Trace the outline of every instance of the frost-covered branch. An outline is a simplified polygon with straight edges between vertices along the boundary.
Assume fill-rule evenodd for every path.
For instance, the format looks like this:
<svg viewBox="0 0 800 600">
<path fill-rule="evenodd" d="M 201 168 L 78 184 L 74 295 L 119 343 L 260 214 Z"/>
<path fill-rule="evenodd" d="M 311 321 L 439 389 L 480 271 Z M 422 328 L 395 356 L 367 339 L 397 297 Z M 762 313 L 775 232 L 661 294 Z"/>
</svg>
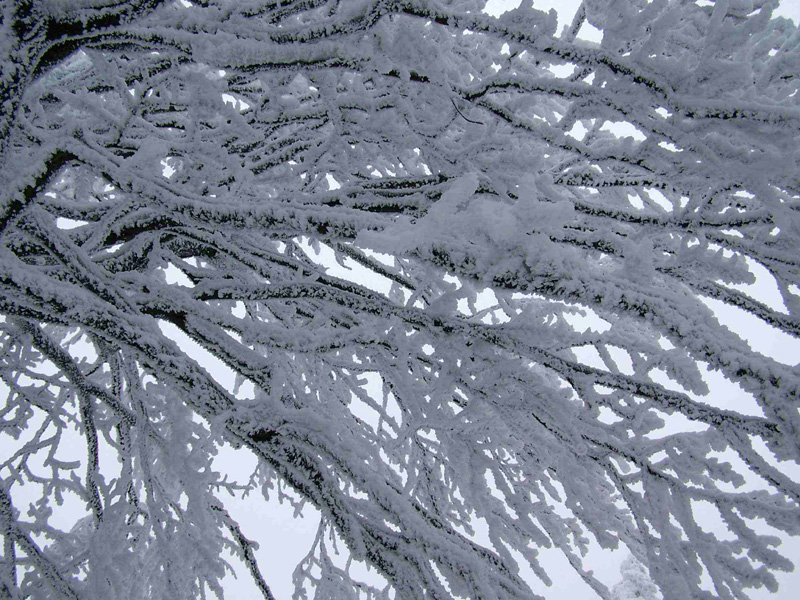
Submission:
<svg viewBox="0 0 800 600">
<path fill-rule="evenodd" d="M 2 4 L 0 102 L 0 376 L 7 391 L 0 413 L 3 562 L 0 589 L 12 597 L 126 598 L 134 575 L 146 597 L 196 597 L 223 593 L 223 548 L 233 548 L 266 598 L 273 597 L 255 557 L 257 534 L 227 511 L 224 492 L 287 485 L 322 512 L 321 531 L 295 575 L 298 590 L 383 597 L 535 598 L 516 561 L 525 560 L 542 583 L 552 582 L 538 551 L 554 548 L 599 596 L 614 596 L 583 560 L 591 547 L 628 548 L 667 598 L 746 598 L 749 588 L 777 585 L 774 573 L 793 568 L 775 538 L 763 534 L 759 518 L 786 536 L 796 535 L 800 484 L 778 461 L 800 462 L 800 375 L 788 357 L 768 358 L 718 322 L 704 302 L 719 301 L 796 340 L 798 335 L 800 199 L 797 28 L 771 15 L 774 2 L 697 4 L 689 2 L 585 2 L 560 36 L 555 17 L 524 4 L 494 19 L 478 0 L 84 2 L 32 1 Z M 214 456 L 226 444 L 255 455 L 259 465 L 248 484 L 229 481 Z M 351 559 L 373 565 L 389 584 L 379 590 L 334 563 L 328 546 L 343 540 Z M 753 401 L 747 410 L 709 394 L 709 373 L 718 373 Z M 55 516 L 67 496 L 86 509 L 67 528 Z M 236 380 L 232 386 L 197 361 L 207 350 Z M 729 533 L 708 530 L 698 508 L 713 513 Z M 767 300 L 745 284 L 763 285 L 767 277 L 779 299 Z M 604 33 L 599 45 L 580 38 L 587 23 Z M 32 494 L 26 518 L 10 507 Z"/>
</svg>

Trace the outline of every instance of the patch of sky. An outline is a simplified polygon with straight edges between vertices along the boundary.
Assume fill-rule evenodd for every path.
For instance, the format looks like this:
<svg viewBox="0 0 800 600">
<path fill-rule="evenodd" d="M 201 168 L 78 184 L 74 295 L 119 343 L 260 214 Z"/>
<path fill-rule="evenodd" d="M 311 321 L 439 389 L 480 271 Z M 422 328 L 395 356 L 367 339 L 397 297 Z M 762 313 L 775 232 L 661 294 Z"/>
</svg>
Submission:
<svg viewBox="0 0 800 600">
<path fill-rule="evenodd" d="M 598 350 L 592 345 L 586 345 L 573 347 L 571 349 L 576 358 L 577 361 L 588 366 L 607 371 L 609 370 L 602 358 Z"/>
<path fill-rule="evenodd" d="M 646 137 L 637 127 L 630 123 L 625 121 L 605 121 L 599 130 L 610 132 L 618 138 L 630 137 L 637 141 L 644 141 Z"/>
<path fill-rule="evenodd" d="M 244 534 L 258 543 L 258 547 L 254 549 L 255 557 L 276 598 L 293 598 L 295 589 L 292 576 L 296 567 L 308 552 L 315 538 L 321 514 L 307 502 L 300 511 L 288 502 L 269 502 L 269 510 L 264 510 L 264 499 L 260 493 L 229 495 L 224 493 L 219 496 L 235 522 L 247 524 Z M 255 469 L 256 457 L 246 448 L 235 449 L 226 445 L 219 448 L 214 464 L 234 481 L 246 483 Z M 262 594 L 255 586 L 246 566 L 238 557 L 230 555 L 225 557 L 233 566 L 234 571 L 226 576 L 223 583 L 226 595 L 235 598 L 258 598 Z"/>
<path fill-rule="evenodd" d="M 231 309 L 231 314 L 235 317 L 241 319 L 245 318 L 246 314 L 247 314 L 246 307 L 242 301 L 237 300 L 234 304 Z"/>
<path fill-rule="evenodd" d="M 665 423 L 659 428 L 651 431 L 643 437 L 653 440 L 656 439 L 661 439 L 670 435 L 681 433 L 700 432 L 708 431 L 709 425 L 695 421 L 688 418 L 681 413 L 677 412 L 670 414 L 651 408 L 650 410 Z"/>
<path fill-rule="evenodd" d="M 494 474 L 490 469 L 486 469 L 484 473 L 485 481 L 489 489 L 492 496 L 500 501 L 508 515 L 515 519 L 520 518 L 514 509 L 508 504 L 505 494 L 498 488 Z"/>
<path fill-rule="evenodd" d="M 326 173 L 326 180 L 329 190 L 333 191 L 342 188 L 341 184 L 337 181 L 333 175 L 329 173 Z"/>
<path fill-rule="evenodd" d="M 746 342 L 752 350 L 788 366 L 797 366 L 800 362 L 800 339 L 790 335 L 766 323 L 756 316 L 740 308 L 731 306 L 721 301 L 700 295 L 699 299 L 712 310 L 717 321 L 726 327 Z"/>
<path fill-rule="evenodd" d="M 361 248 L 361 251 L 367 256 L 387 266 L 394 267 L 396 262 L 395 257 L 389 254 L 382 253 L 366 248 Z"/>
<path fill-rule="evenodd" d="M 634 193 L 627 193 L 627 198 L 629 202 L 632 206 L 638 210 L 644 210 L 644 202 L 638 194 Z"/>
<path fill-rule="evenodd" d="M 772 15 L 773 17 L 782 17 L 791 19 L 796 27 L 800 24 L 800 4 L 795 0 L 781 0 L 778 6 L 774 8 Z"/>
<path fill-rule="evenodd" d="M 556 11 L 557 20 L 556 37 L 562 35 L 565 28 L 569 27 L 581 3 L 581 0 L 533 0 L 533 7 L 538 10 L 548 13 L 551 9 Z M 484 12 L 492 16 L 498 17 L 510 10 L 515 9 L 521 5 L 521 0 L 488 0 L 485 5 Z M 529 3 L 531 0 L 524 0 Z"/>
<path fill-rule="evenodd" d="M 669 151 L 674 152 L 683 152 L 683 150 L 679 148 L 673 143 L 671 142 L 661 141 L 658 145 L 663 148 Z"/>
<path fill-rule="evenodd" d="M 58 217 L 56 220 L 56 227 L 62 230 L 69 230 L 77 228 L 88 224 L 88 221 L 78 220 L 72 219 L 64 217 Z"/>
<path fill-rule="evenodd" d="M 580 121 L 576 121 L 570 130 L 565 134 L 579 141 L 583 141 L 583 140 L 588 132 L 588 129 Z"/>
<path fill-rule="evenodd" d="M 764 304 L 773 310 L 785 314 L 790 314 L 785 304 L 777 282 L 773 275 L 762 264 L 748 256 L 744 256 L 749 271 L 755 276 L 755 282 L 751 284 L 744 283 L 730 284 L 718 279 L 717 283 L 726 287 L 737 290 Z M 709 248 L 715 250 L 720 247 L 710 243 Z M 740 232 L 731 231 L 730 236 Z"/>
<path fill-rule="evenodd" d="M 698 361 L 697 366 L 701 377 L 708 389 L 708 394 L 698 394 L 687 389 L 674 379 L 669 376 L 663 369 L 657 368 L 651 369 L 648 374 L 652 381 L 659 384 L 668 389 L 685 394 L 697 402 L 701 402 L 717 408 L 734 411 L 746 415 L 764 417 L 763 411 L 753 395 L 742 388 L 740 384 L 729 380 L 718 370 L 713 370 L 707 362 Z"/>
<path fill-rule="evenodd" d="M 565 304 L 564 305 L 571 308 L 575 308 L 576 312 L 564 313 L 563 316 L 564 320 L 578 333 L 585 333 L 590 330 L 596 333 L 604 333 L 611 328 L 611 324 L 607 321 L 603 319 L 591 308 L 575 304 Z"/>
<path fill-rule="evenodd" d="M 168 321 L 159 319 L 158 324 L 163 334 L 177 344 L 179 348 L 190 360 L 194 362 L 222 387 L 240 399 L 251 399 L 255 396 L 248 397 L 247 393 L 254 393 L 255 387 L 251 382 L 247 385 L 237 381 L 237 374 L 228 365 L 201 346 L 176 326 Z"/>
<path fill-rule="evenodd" d="M 771 450 L 768 447 L 764 439 L 759 436 L 751 436 L 750 439 L 753 449 L 771 466 L 794 481 L 795 482 L 800 482 L 800 463 L 793 460 L 781 460 L 775 457 Z"/>
<path fill-rule="evenodd" d="M 380 414 L 375 408 L 371 406 L 355 393 L 351 391 L 351 397 L 348 407 L 353 416 L 369 426 L 375 434 L 378 430 L 380 425 Z"/>
<path fill-rule="evenodd" d="M 310 238 L 300 237 L 293 240 L 296 245 L 316 264 L 324 267 L 327 275 L 355 282 L 385 296 L 389 295 L 393 282 L 389 279 L 367 268 L 346 256 L 339 262 L 333 249 L 321 242 L 311 243 Z"/>
<path fill-rule="evenodd" d="M 599 411 L 598 420 L 603 423 L 611 425 L 625 420 L 619 416 L 610 408 L 606 406 L 600 406 Z"/>
<path fill-rule="evenodd" d="M 162 272 L 167 284 L 172 285 L 177 285 L 182 287 L 192 288 L 196 286 L 186 274 L 172 263 L 168 263 L 167 267 L 159 267 L 157 270 Z"/>
<path fill-rule="evenodd" d="M 223 102 L 227 105 L 229 105 L 240 112 L 244 112 L 250 108 L 250 104 L 238 97 L 231 94 L 226 93 L 221 95 Z"/>
<path fill-rule="evenodd" d="M 61 344 L 67 351 L 73 359 L 79 363 L 87 362 L 93 364 L 97 361 L 98 355 L 95 346 L 86 335 L 81 330 L 77 330 L 73 335 L 65 339 Z"/>
<path fill-rule="evenodd" d="M 569 77 L 575 72 L 576 68 L 575 64 L 569 63 L 558 65 L 552 64 L 548 66 L 548 69 L 555 77 L 564 79 Z"/>
<path fill-rule="evenodd" d="M 628 375 L 634 375 L 633 362 L 630 355 L 627 350 L 613 345 L 606 345 L 605 348 L 613 361 L 617 369 L 622 373 Z"/>
<path fill-rule="evenodd" d="M 667 199 L 665 195 L 659 190 L 654 188 L 644 188 L 644 192 L 648 195 L 650 199 L 666 211 L 668 212 L 672 212 L 674 208 L 672 202 Z"/>
<path fill-rule="evenodd" d="M 581 40 L 597 44 L 602 43 L 603 37 L 602 31 L 590 24 L 588 21 L 584 21 L 576 37 Z"/>
</svg>

